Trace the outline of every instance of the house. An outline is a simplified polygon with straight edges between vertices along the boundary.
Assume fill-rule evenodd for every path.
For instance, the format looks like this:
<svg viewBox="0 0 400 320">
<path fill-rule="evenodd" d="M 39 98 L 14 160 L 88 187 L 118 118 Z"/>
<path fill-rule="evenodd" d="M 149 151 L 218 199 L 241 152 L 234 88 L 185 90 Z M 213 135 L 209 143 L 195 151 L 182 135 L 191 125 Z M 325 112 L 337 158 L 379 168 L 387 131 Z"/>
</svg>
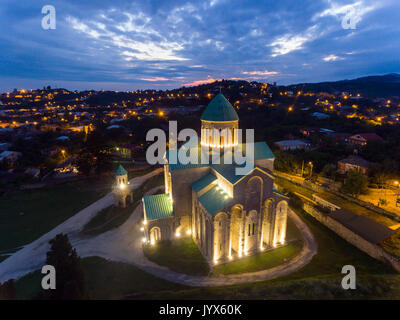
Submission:
<svg viewBox="0 0 400 320">
<path fill-rule="evenodd" d="M 0 153 L 0 162 L 4 161 L 8 161 L 12 166 L 14 162 L 18 160 L 21 155 L 22 157 L 22 153 L 14 151 L 2 151 L 4 152 Z"/>
<path fill-rule="evenodd" d="M 344 174 L 348 172 L 351 169 L 360 171 L 365 175 L 367 175 L 368 169 L 371 165 L 372 164 L 368 161 L 358 156 L 352 155 L 344 159 L 338 161 L 338 171 L 340 174 Z"/>
<path fill-rule="evenodd" d="M 3 142 L 5 143 L 0 143 L 0 151 L 5 151 L 9 149 L 11 147 L 11 143 Z"/>
<path fill-rule="evenodd" d="M 334 132 L 327 134 L 327 136 L 332 139 L 336 142 L 342 142 L 347 140 L 351 135 L 352 134 L 346 133 L 337 132 Z"/>
<path fill-rule="evenodd" d="M 376 141 L 383 142 L 383 139 L 375 133 L 361 133 L 350 136 L 347 140 L 347 142 L 350 144 L 363 146 L 367 145 L 368 142 L 372 141 Z"/>
<path fill-rule="evenodd" d="M 302 140 L 283 140 L 281 141 L 275 142 L 275 146 L 276 144 L 280 149 L 281 150 L 285 151 L 289 150 L 308 149 L 310 149 L 311 146 L 310 143 Z"/>
<path fill-rule="evenodd" d="M 320 120 L 325 119 L 329 119 L 330 117 L 330 115 L 323 113 L 318 112 L 314 112 L 312 115 L 312 117 L 314 117 Z"/>
<path fill-rule="evenodd" d="M 39 178 L 40 174 L 40 169 L 38 168 L 27 168 L 24 173 L 27 175 L 29 175 L 33 177 L 34 178 Z"/>
</svg>

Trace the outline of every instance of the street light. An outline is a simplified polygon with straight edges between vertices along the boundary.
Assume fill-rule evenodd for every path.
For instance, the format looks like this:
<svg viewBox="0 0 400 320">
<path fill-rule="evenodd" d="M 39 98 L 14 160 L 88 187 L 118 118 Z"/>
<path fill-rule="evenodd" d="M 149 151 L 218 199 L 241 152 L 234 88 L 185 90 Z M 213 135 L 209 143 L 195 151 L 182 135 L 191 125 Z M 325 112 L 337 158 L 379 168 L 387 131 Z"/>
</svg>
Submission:
<svg viewBox="0 0 400 320">
<path fill-rule="evenodd" d="M 310 180 L 312 177 L 313 163 L 311 161 L 308 163 L 310 166 Z"/>
</svg>

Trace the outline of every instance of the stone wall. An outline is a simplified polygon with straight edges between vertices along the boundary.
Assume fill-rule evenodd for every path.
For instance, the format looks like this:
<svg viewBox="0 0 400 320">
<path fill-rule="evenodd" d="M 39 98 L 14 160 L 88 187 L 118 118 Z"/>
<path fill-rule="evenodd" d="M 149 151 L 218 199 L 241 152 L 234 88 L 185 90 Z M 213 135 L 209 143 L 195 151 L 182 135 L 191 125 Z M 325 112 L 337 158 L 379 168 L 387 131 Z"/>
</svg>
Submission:
<svg viewBox="0 0 400 320">
<path fill-rule="evenodd" d="M 321 223 L 327 227 L 349 243 L 353 245 L 373 258 L 383 262 L 390 265 L 398 272 L 400 272 L 400 262 L 394 257 L 388 253 L 381 247 L 366 240 L 344 226 L 339 222 L 326 215 L 318 210 L 312 205 L 307 203 L 303 203 L 303 209 L 309 214 Z"/>
</svg>

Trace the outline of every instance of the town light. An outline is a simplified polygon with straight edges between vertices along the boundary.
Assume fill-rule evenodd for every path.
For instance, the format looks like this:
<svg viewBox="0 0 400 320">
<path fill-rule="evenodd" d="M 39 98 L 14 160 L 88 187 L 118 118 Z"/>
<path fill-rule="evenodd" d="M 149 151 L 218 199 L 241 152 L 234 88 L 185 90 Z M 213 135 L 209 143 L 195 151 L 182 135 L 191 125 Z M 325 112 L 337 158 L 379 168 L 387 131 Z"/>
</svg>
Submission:
<svg viewBox="0 0 400 320">
<path fill-rule="evenodd" d="M 186 234 L 189 235 L 193 234 L 192 233 L 191 230 L 187 230 Z"/>
<path fill-rule="evenodd" d="M 178 238 L 182 235 L 181 234 L 180 232 L 176 232 L 175 236 Z"/>
<path fill-rule="evenodd" d="M 142 227 L 141 226 L 140 231 L 144 231 L 144 228 Z"/>
<path fill-rule="evenodd" d="M 143 244 L 144 243 L 146 242 L 146 238 L 144 236 L 142 239 Z"/>
<path fill-rule="evenodd" d="M 127 186 L 123 183 L 122 183 L 119 185 L 120 189 L 123 189 Z"/>
</svg>

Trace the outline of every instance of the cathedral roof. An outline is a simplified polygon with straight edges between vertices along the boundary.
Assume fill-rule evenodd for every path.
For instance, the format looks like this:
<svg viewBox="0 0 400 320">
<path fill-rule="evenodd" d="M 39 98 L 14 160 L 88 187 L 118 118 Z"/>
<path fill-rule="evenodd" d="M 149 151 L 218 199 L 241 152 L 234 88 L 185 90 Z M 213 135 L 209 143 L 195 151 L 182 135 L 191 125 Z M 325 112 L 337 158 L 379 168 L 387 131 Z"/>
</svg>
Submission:
<svg viewBox="0 0 400 320">
<path fill-rule="evenodd" d="M 217 177 L 211 173 L 207 175 L 192 183 L 192 188 L 195 192 L 199 192 L 208 186 L 216 181 L 217 181 Z"/>
<path fill-rule="evenodd" d="M 216 96 L 211 101 L 204 111 L 201 117 L 201 120 L 210 121 L 235 121 L 239 120 L 238 114 L 228 100 L 221 93 Z"/>
<path fill-rule="evenodd" d="M 193 147 L 187 149 L 197 149 L 197 154 L 199 160 L 197 164 L 188 163 L 188 164 L 179 163 L 178 150 L 167 150 L 166 155 L 169 165 L 171 171 L 186 169 L 196 168 L 203 167 L 215 167 L 211 164 L 201 163 L 201 154 L 204 150 L 200 147 Z M 275 157 L 271 150 L 266 142 L 254 142 L 254 161 L 265 159 L 274 159 Z M 225 172 L 230 171 L 235 168 L 235 164 L 217 165 L 221 167 L 217 168 Z M 236 147 L 235 151 L 239 151 L 245 154 L 246 150 L 246 144 L 243 144 Z M 221 150 L 221 159 L 220 163 L 223 163 L 224 152 Z M 176 156 L 177 163 L 174 164 L 173 161 Z M 182 148 L 186 145 L 184 145 L 180 148 Z"/>
<path fill-rule="evenodd" d="M 146 215 L 146 220 L 154 220 L 173 216 L 173 207 L 172 203 L 168 194 L 156 194 L 158 195 L 145 196 L 143 199 L 144 210 Z"/>
<path fill-rule="evenodd" d="M 232 202 L 232 198 L 223 193 L 221 189 L 217 186 L 215 186 L 212 188 L 207 192 L 202 195 L 198 198 L 199 201 L 207 211 L 209 214 L 213 215 L 219 212 L 231 202 Z"/>
<path fill-rule="evenodd" d="M 126 170 L 124 169 L 122 165 L 119 165 L 116 171 L 115 175 L 117 176 L 121 176 L 126 175 L 128 174 Z"/>
</svg>

